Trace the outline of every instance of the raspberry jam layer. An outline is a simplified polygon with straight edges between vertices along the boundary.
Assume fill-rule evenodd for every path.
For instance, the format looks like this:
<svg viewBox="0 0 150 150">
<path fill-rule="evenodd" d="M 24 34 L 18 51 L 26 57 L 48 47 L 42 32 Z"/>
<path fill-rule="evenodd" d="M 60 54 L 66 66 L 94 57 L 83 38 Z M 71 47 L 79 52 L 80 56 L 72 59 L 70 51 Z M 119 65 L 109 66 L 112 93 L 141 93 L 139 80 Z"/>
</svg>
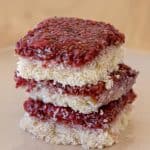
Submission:
<svg viewBox="0 0 150 150">
<path fill-rule="evenodd" d="M 72 66 L 79 67 L 94 59 L 98 55 L 106 48 L 110 46 L 117 46 L 124 43 L 125 38 L 123 34 L 121 33 L 111 25 L 106 23 L 76 18 L 60 18 L 54 17 L 56 18 L 50 18 L 38 24 L 34 29 L 29 31 L 24 37 L 17 42 L 15 52 L 19 55 L 24 57 L 28 57 L 34 59 L 48 62 L 51 60 L 56 63 L 63 63 Z"/>
<path fill-rule="evenodd" d="M 56 92 L 61 90 L 62 92 L 62 94 L 74 95 L 79 96 L 89 96 L 93 98 L 95 100 L 99 100 L 103 93 L 104 94 L 105 92 L 105 96 L 110 91 L 106 89 L 105 84 L 104 82 L 100 81 L 96 84 L 87 84 L 83 86 L 72 86 L 68 85 L 64 86 L 62 84 L 55 82 L 52 80 L 42 81 L 44 80 L 38 81 L 33 80 L 35 79 L 25 79 L 16 75 L 15 74 L 16 87 L 26 87 L 28 92 L 32 91 L 33 89 L 38 87 L 39 89 L 39 84 L 41 88 L 43 87 L 48 89 L 51 90 L 56 91 Z M 134 83 L 137 75 L 138 73 L 134 70 L 124 64 L 120 64 L 119 67 L 118 71 L 115 71 L 110 74 L 110 76 L 113 81 L 113 87 L 109 90 L 113 91 L 112 90 L 114 91 L 120 88 L 121 86 L 125 91 L 128 87 L 130 89 Z"/>
<path fill-rule="evenodd" d="M 30 98 L 26 101 L 25 100 L 24 107 L 25 111 L 29 113 L 29 115 L 43 121 L 53 120 L 59 123 L 65 124 L 71 126 L 77 125 L 81 125 L 83 127 L 92 128 L 96 129 L 97 128 L 105 128 L 109 126 L 111 122 L 113 122 L 117 116 L 124 108 L 127 104 L 131 104 L 134 100 L 136 96 L 132 90 L 130 90 L 126 95 L 115 101 L 111 102 L 110 103 L 99 108 L 98 112 L 94 112 L 89 114 L 84 114 L 77 112 L 76 112 L 69 107 L 65 107 L 55 106 L 49 103 L 44 103 L 40 100 L 36 100 L 36 101 Z"/>
</svg>

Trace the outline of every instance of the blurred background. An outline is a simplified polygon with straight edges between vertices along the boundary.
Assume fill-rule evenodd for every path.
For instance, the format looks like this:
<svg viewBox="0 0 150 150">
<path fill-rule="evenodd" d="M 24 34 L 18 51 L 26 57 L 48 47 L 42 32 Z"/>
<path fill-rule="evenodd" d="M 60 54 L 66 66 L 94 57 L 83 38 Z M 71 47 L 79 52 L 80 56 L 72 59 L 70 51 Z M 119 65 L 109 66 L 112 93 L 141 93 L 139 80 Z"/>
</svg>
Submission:
<svg viewBox="0 0 150 150">
<path fill-rule="evenodd" d="M 126 37 L 126 42 L 125 46 L 133 49 L 139 51 L 150 51 L 150 0 L 0 0 L 0 48 L 8 47 L 9 46 L 14 45 L 17 40 L 22 36 L 31 28 L 40 21 L 48 17 L 57 16 L 71 16 L 91 19 L 103 21 L 112 23 L 114 25 L 123 32 L 125 33 Z"/>
</svg>

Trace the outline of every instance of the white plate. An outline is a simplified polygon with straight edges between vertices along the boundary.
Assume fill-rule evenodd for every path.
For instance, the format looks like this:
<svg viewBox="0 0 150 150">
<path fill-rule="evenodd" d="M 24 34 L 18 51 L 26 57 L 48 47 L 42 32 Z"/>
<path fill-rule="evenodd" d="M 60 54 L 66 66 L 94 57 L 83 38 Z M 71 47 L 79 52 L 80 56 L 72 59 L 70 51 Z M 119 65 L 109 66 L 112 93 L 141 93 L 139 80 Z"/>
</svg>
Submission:
<svg viewBox="0 0 150 150">
<path fill-rule="evenodd" d="M 14 72 L 16 64 L 16 58 L 14 54 L 13 48 L 8 48 L 10 49 L 0 50 L 0 75 L 1 79 L 0 86 L 0 149 L 3 150 L 60 150 L 58 149 L 65 150 L 78 150 L 82 147 L 78 146 L 59 146 L 46 144 L 41 141 L 33 139 L 30 135 L 26 133 L 19 128 L 19 121 L 23 114 L 23 109 L 22 105 L 25 98 L 24 92 L 20 90 L 15 90 L 15 84 L 13 80 Z M 129 64 L 140 71 L 140 72 L 135 89 L 136 93 L 138 93 L 138 97 L 135 106 L 131 121 L 128 128 L 124 133 L 119 143 L 110 148 L 105 149 L 118 150 L 150 150 L 150 56 L 141 54 L 132 53 L 128 51 L 127 54 L 127 64 Z"/>
</svg>

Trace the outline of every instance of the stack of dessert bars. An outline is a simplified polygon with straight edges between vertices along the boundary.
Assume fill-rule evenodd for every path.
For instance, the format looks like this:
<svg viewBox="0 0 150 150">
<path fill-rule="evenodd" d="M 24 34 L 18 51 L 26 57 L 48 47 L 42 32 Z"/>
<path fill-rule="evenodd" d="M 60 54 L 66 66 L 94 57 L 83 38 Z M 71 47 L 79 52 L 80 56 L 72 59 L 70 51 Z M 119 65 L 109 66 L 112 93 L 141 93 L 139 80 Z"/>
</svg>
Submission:
<svg viewBox="0 0 150 150">
<path fill-rule="evenodd" d="M 106 23 L 76 18 L 64 18 L 54 17 L 43 21 L 37 25 L 34 29 L 30 30 L 26 35 L 17 42 L 15 51 L 19 58 L 15 75 L 16 87 L 21 87 L 25 88 L 29 96 L 29 97 L 24 103 L 25 114 L 20 123 L 21 128 L 34 135 L 34 136 L 47 142 L 58 144 L 70 144 L 75 145 L 80 144 L 85 148 L 101 148 L 111 145 L 117 141 L 121 131 L 127 126 L 128 122 L 129 114 L 131 110 L 132 104 L 136 96 L 132 88 L 138 73 L 123 63 L 123 50 L 122 45 L 125 40 L 124 34 L 121 33 L 111 25 Z"/>
</svg>

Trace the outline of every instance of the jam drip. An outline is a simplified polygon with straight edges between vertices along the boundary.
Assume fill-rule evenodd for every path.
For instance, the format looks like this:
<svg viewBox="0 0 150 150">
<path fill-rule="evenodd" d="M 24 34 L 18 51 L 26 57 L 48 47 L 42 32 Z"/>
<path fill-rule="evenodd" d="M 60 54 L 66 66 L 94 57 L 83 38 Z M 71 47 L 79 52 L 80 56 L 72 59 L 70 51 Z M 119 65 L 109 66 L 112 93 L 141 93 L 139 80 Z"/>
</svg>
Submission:
<svg viewBox="0 0 150 150">
<path fill-rule="evenodd" d="M 92 128 L 96 129 L 97 128 L 105 128 L 105 127 L 110 125 L 111 122 L 115 120 L 116 116 L 117 117 L 127 104 L 131 104 L 134 100 L 136 96 L 132 90 L 131 90 L 124 96 L 123 96 L 119 99 L 110 103 L 99 108 L 98 112 L 93 112 L 89 114 L 85 114 L 77 112 L 76 112 L 72 109 L 70 107 L 66 107 L 54 106 L 53 104 L 49 103 L 44 103 L 40 100 L 36 100 L 36 101 L 30 98 L 26 101 L 25 100 L 24 107 L 25 111 L 29 113 L 29 115 L 43 121 L 53 120 L 59 123 L 65 124 L 71 126 L 77 125 L 81 125 L 83 127 Z"/>
</svg>

